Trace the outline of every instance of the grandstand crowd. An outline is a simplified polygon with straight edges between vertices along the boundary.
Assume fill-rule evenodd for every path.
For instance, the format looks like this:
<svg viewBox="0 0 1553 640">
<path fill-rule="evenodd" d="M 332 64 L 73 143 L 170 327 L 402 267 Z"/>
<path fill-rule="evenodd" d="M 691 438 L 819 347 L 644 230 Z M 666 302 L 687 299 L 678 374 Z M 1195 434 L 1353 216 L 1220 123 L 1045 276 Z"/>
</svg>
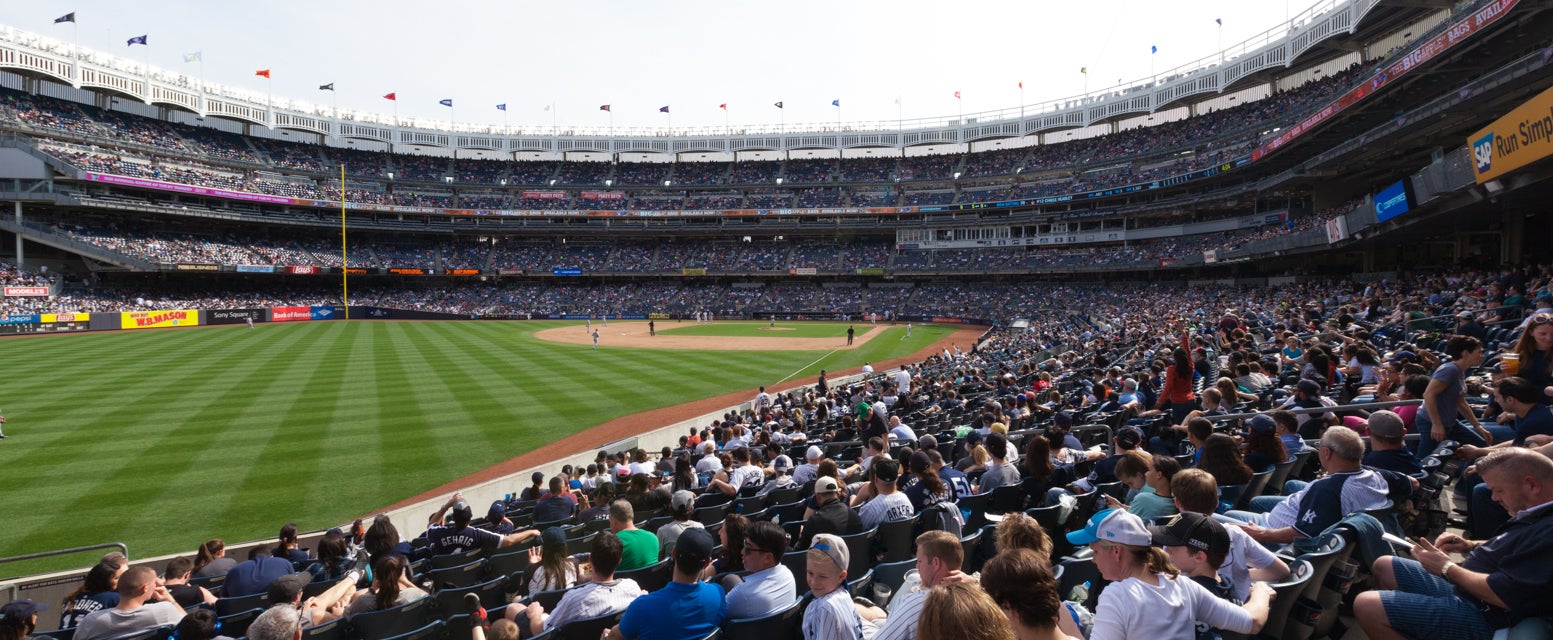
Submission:
<svg viewBox="0 0 1553 640">
<path fill-rule="evenodd" d="M 0 91 L 0 126 L 36 136 L 38 148 L 81 170 L 294 198 L 335 201 L 343 194 L 335 168 L 344 165 L 350 176 L 343 189 L 345 199 L 353 203 L 450 209 L 625 210 L 651 211 L 918 206 L 1046 197 L 1144 183 L 1209 168 L 1239 158 L 1376 70 L 1383 58 L 1280 90 L 1267 97 L 1173 121 L 1154 123 L 1101 136 L 1016 149 L 898 158 L 804 159 L 773 161 L 638 163 L 473 160 L 373 152 L 243 136 L 198 126 L 187 126 L 10 90 Z M 585 189 L 623 187 L 609 200 L 593 199 Z"/>
<path fill-rule="evenodd" d="M 592 464 L 540 472 L 483 513 L 455 494 L 423 523 L 377 519 L 330 531 L 311 550 L 297 547 L 295 525 L 283 527 L 276 547 L 229 559 L 216 539 L 157 574 L 107 556 L 60 606 L 58 640 L 105 640 L 175 625 L 181 640 L 222 635 L 267 640 L 313 638 L 526 637 L 725 638 L 885 639 L 912 638 L 1342 637 L 1344 620 L 1356 621 L 1370 638 L 1491 638 L 1498 629 L 1547 634 L 1553 603 L 1544 595 L 1553 577 L 1553 412 L 1553 265 L 1508 265 L 1495 269 L 1461 269 L 1385 282 L 1313 282 L 1261 289 L 1185 289 L 1157 285 L 1118 290 L 1040 284 L 941 292 L 946 303 L 1000 307 L 999 318 L 1026 317 L 1028 327 L 1002 323 L 975 345 L 957 346 L 896 370 L 767 393 L 680 437 L 678 447 L 598 453 Z M 9 604 L 2 624 L 15 627 L 37 603 Z M 30 278 L 7 267 L 0 279 Z"/>
</svg>

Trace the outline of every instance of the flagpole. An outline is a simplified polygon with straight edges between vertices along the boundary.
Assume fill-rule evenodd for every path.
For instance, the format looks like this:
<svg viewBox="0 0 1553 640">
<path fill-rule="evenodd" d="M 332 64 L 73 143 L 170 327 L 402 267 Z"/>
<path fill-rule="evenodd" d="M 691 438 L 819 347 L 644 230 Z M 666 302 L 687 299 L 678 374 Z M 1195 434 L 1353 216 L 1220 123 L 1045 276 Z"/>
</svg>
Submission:
<svg viewBox="0 0 1553 640">
<path fill-rule="evenodd" d="M 348 278 L 349 268 L 347 246 L 346 215 L 345 188 L 345 166 L 342 162 L 340 166 L 340 189 L 342 260 L 343 265 L 342 270 L 342 306 L 344 310 L 344 318 L 349 321 L 348 288 Z"/>
<path fill-rule="evenodd" d="M 81 53 L 79 42 L 78 22 L 72 18 L 71 23 L 75 43 L 75 72 L 74 79 L 78 87 L 82 78 L 81 62 L 84 58 Z"/>
<path fill-rule="evenodd" d="M 458 149 L 456 139 L 456 108 L 450 105 L 450 143 L 453 153 L 453 159 L 457 161 L 457 153 Z"/>
</svg>

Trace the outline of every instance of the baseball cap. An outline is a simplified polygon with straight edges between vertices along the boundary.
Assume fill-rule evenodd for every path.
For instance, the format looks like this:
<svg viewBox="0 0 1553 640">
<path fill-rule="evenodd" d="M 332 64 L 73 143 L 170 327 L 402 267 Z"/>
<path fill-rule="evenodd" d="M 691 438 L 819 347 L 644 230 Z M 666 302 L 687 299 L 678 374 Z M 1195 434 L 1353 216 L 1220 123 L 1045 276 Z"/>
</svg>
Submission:
<svg viewBox="0 0 1553 640">
<path fill-rule="evenodd" d="M 917 474 L 926 472 L 931 466 L 931 459 L 924 451 L 917 451 L 911 455 L 908 461 L 909 468 L 912 473 Z"/>
<path fill-rule="evenodd" d="M 1066 534 L 1069 542 L 1075 545 L 1086 545 L 1100 540 L 1136 546 L 1150 546 L 1153 538 L 1141 519 L 1124 509 L 1105 509 L 1092 516 L 1084 528 Z"/>
<path fill-rule="evenodd" d="M 1402 418 L 1397 414 L 1388 410 L 1380 410 L 1371 414 L 1368 420 L 1368 429 L 1371 436 L 1392 440 L 1401 440 L 1405 435 L 1406 430 Z"/>
<path fill-rule="evenodd" d="M 1072 415 L 1067 412 L 1059 412 L 1054 415 L 1053 421 L 1056 425 L 1062 427 L 1071 427 L 1073 420 Z"/>
<path fill-rule="evenodd" d="M 786 455 L 779 455 L 772 462 L 773 469 L 778 473 L 785 473 L 789 471 L 793 468 L 793 464 L 791 458 Z"/>
<path fill-rule="evenodd" d="M 1148 526 L 1153 544 L 1161 546 L 1183 546 L 1213 554 L 1228 554 L 1231 546 L 1230 537 L 1223 525 L 1208 516 L 1193 512 L 1185 512 L 1172 517 L 1164 526 Z"/>
<path fill-rule="evenodd" d="M 268 598 L 272 604 L 288 603 L 294 601 L 312 581 L 312 575 L 307 572 L 296 572 L 276 578 L 267 588 Z"/>
<path fill-rule="evenodd" d="M 472 517 L 472 509 L 466 500 L 461 499 L 455 502 L 451 510 L 451 516 L 454 521 L 467 523 Z"/>
<path fill-rule="evenodd" d="M 1470 311 L 1463 311 L 1458 313 L 1456 317 L 1462 319 L 1471 319 L 1473 315 Z"/>
<path fill-rule="evenodd" d="M 18 627 L 23 622 L 39 612 L 47 610 L 47 606 L 28 599 L 19 599 L 8 603 L 0 608 L 0 624 L 5 624 Z"/>
<path fill-rule="evenodd" d="M 1142 431 L 1135 427 L 1127 426 L 1117 431 L 1116 438 L 1116 443 L 1120 448 L 1129 449 L 1135 448 L 1141 444 L 1143 437 Z"/>
<path fill-rule="evenodd" d="M 1393 363 L 1398 362 L 1413 362 L 1418 360 L 1417 354 L 1409 350 L 1403 350 L 1395 353 L 1392 356 L 1388 361 Z"/>
<path fill-rule="evenodd" d="M 814 494 L 831 494 L 839 491 L 839 487 L 835 478 L 828 476 L 822 476 L 816 480 L 814 487 Z"/>
<path fill-rule="evenodd" d="M 505 502 L 498 500 L 493 502 L 488 510 L 486 518 L 488 522 L 496 523 L 505 518 Z"/>
<path fill-rule="evenodd" d="M 806 450 L 805 455 L 806 460 L 820 460 L 823 456 L 823 451 L 817 446 L 810 445 Z"/>
<path fill-rule="evenodd" d="M 886 482 L 894 482 L 899 478 L 900 464 L 894 460 L 886 459 L 876 459 L 870 466 L 874 479 Z"/>
<path fill-rule="evenodd" d="M 566 544 L 566 538 L 565 531 L 562 527 L 557 526 L 544 529 L 541 535 L 542 547 L 550 549 L 558 549 L 565 548 Z"/>
<path fill-rule="evenodd" d="M 1248 429 L 1253 432 L 1264 433 L 1272 433 L 1276 431 L 1276 421 L 1266 414 L 1258 414 L 1251 417 L 1247 422 Z"/>
<path fill-rule="evenodd" d="M 690 528 L 681 533 L 675 545 L 673 554 L 676 559 L 692 562 L 699 565 L 710 559 L 714 546 L 712 535 L 701 528 Z"/>
<path fill-rule="evenodd" d="M 921 448 L 925 450 L 931 448 L 936 449 L 938 444 L 937 439 L 933 434 L 926 434 L 918 438 L 918 443 Z"/>
<path fill-rule="evenodd" d="M 814 535 L 811 544 L 810 549 L 821 551 L 833 561 L 844 571 L 849 567 L 849 552 L 845 542 L 839 537 L 833 534 L 823 533 Z"/>
<path fill-rule="evenodd" d="M 542 472 L 536 471 L 531 476 L 531 481 L 536 484 L 541 483 L 545 476 Z"/>
<path fill-rule="evenodd" d="M 625 465 L 622 465 L 617 468 L 616 474 L 618 478 L 629 478 L 631 474 L 630 471 L 629 466 Z"/>
<path fill-rule="evenodd" d="M 686 490 L 681 490 L 673 492 L 671 500 L 672 509 L 676 511 L 693 508 L 696 498 L 693 492 Z"/>
<path fill-rule="evenodd" d="M 1308 396 L 1317 396 L 1321 394 L 1322 390 L 1321 386 L 1316 382 L 1309 379 L 1302 379 L 1296 384 L 1296 389 Z"/>
</svg>

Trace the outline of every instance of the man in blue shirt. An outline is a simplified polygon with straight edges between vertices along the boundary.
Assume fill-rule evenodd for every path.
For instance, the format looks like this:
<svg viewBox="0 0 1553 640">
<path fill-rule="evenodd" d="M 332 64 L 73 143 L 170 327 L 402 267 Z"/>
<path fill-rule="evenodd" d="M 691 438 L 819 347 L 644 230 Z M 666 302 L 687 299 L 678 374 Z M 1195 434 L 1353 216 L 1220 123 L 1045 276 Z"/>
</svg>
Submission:
<svg viewBox="0 0 1553 640">
<path fill-rule="evenodd" d="M 638 598 L 627 607 L 618 626 L 610 630 L 607 638 L 631 640 L 693 640 L 707 636 L 719 627 L 726 613 L 723 590 L 719 586 L 698 581 L 699 574 L 710 562 L 715 543 L 711 535 L 703 529 L 688 529 L 680 535 L 673 553 L 674 563 L 672 580 L 667 586 Z"/>
<path fill-rule="evenodd" d="M 1363 465 L 1371 468 L 1387 470 L 1410 475 L 1419 473 L 1422 469 L 1413 452 L 1404 445 L 1405 427 L 1400 416 L 1391 411 L 1381 410 L 1371 414 L 1368 420 L 1371 450 L 1364 458 Z"/>
</svg>

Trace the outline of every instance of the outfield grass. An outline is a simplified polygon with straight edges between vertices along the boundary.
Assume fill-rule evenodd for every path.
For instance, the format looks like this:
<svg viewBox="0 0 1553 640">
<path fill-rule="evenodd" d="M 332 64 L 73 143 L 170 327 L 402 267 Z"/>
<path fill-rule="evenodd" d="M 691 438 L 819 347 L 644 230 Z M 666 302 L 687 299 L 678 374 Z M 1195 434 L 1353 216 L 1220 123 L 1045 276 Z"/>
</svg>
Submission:
<svg viewBox="0 0 1553 640">
<path fill-rule="evenodd" d="M 667 328 L 659 328 L 658 333 L 677 335 L 739 337 L 840 338 L 844 340 L 847 328 L 852 325 L 859 336 L 873 327 L 867 324 L 853 325 L 846 323 L 776 321 L 774 331 L 769 321 L 745 322 L 720 321 L 709 324 L 693 324 L 682 326 L 672 325 Z M 941 327 L 943 331 L 938 335 L 946 335 L 953 330 Z M 900 325 L 900 334 L 904 336 L 904 325 Z M 917 328 L 913 328 L 913 337 L 916 337 Z"/>
<path fill-rule="evenodd" d="M 8 375 L 0 393 L 11 439 L 0 441 L 0 510 L 0 557 L 110 541 L 127 542 L 134 557 L 189 551 L 209 536 L 236 541 L 272 536 L 287 520 L 311 530 L 336 524 L 619 416 L 815 374 L 820 368 L 842 369 L 915 352 L 943 334 L 916 330 L 912 339 L 878 339 L 852 351 L 684 351 L 600 349 L 532 339 L 532 332 L 574 322 L 335 322 L 324 322 L 61 336 L 0 340 Z M 3 574 L 32 573 L 52 565 L 0 565 Z"/>
</svg>

